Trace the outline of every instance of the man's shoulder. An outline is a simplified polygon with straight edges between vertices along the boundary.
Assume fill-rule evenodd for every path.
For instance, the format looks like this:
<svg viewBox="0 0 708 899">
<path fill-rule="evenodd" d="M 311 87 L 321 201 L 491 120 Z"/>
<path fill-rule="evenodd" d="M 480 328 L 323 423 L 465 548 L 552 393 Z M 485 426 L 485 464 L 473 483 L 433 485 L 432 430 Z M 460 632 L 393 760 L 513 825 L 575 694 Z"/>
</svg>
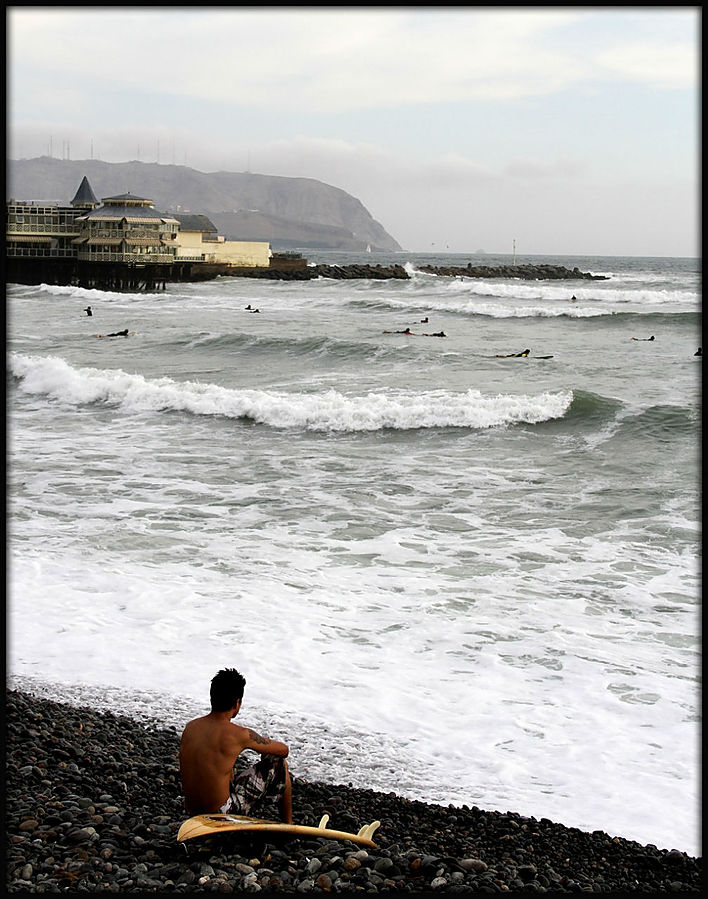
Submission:
<svg viewBox="0 0 708 899">
<path fill-rule="evenodd" d="M 199 725 L 200 723 L 205 721 L 208 716 L 204 715 L 193 719 L 187 722 L 184 729 L 192 728 Z"/>
<path fill-rule="evenodd" d="M 183 730 L 183 735 L 199 731 L 208 727 L 208 721 L 207 723 L 208 716 L 204 715 L 188 721 Z"/>
<path fill-rule="evenodd" d="M 234 722 L 229 722 L 227 727 L 230 734 L 235 737 L 239 739 L 247 739 L 251 731 L 248 727 L 237 724 Z"/>
</svg>

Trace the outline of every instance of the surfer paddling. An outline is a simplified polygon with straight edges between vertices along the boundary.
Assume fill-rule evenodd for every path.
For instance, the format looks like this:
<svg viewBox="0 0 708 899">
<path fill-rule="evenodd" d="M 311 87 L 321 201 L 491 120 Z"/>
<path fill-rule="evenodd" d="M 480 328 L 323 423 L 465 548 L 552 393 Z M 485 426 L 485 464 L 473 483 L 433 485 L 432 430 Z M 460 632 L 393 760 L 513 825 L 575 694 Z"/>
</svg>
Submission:
<svg viewBox="0 0 708 899">
<path fill-rule="evenodd" d="M 443 331 L 430 333 L 422 333 L 412 332 L 410 328 L 406 328 L 405 330 L 400 330 L 394 331 L 386 330 L 381 333 L 388 334 L 394 333 L 397 334 L 403 334 L 413 336 L 445 337 L 447 336 Z"/>
<path fill-rule="evenodd" d="M 99 334 L 95 335 L 96 337 L 103 338 L 121 337 L 125 337 L 129 336 L 129 331 L 127 328 L 120 331 L 114 332 L 107 334 Z"/>
<path fill-rule="evenodd" d="M 212 680 L 210 689 L 211 713 L 188 722 L 182 734 L 179 753 L 180 770 L 186 810 L 189 815 L 222 813 L 248 816 L 267 797 L 278 798 L 283 822 L 292 824 L 292 787 L 286 758 L 290 750 L 285 743 L 269 739 L 248 728 L 230 722 L 240 711 L 246 680 L 237 670 L 227 668 L 219 671 Z M 234 769 L 235 762 L 245 748 L 261 754 L 261 760 L 237 774 Z"/>
</svg>

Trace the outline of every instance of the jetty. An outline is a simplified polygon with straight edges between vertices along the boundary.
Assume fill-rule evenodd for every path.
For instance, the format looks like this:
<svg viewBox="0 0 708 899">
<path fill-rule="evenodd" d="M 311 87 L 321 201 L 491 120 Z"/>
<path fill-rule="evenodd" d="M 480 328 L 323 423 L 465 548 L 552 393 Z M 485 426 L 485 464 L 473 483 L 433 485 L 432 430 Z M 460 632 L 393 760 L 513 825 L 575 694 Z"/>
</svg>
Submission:
<svg viewBox="0 0 708 899">
<path fill-rule="evenodd" d="M 412 277 L 402 265 L 371 265 L 365 264 L 335 265 L 317 264 L 295 269 L 282 270 L 277 267 L 265 268 L 246 268 L 232 269 L 228 274 L 233 277 L 261 278 L 279 280 L 309 280 L 318 278 L 347 279 L 393 279 L 406 280 Z M 527 265 L 474 266 L 470 263 L 464 267 L 456 267 L 424 265 L 415 267 L 417 271 L 443 276 L 462 278 L 516 278 L 527 280 L 607 280 L 607 276 L 582 272 L 576 267 L 572 269 L 563 266 L 551 265 Z"/>
<path fill-rule="evenodd" d="M 464 267 L 438 266 L 426 265 L 418 266 L 419 271 L 437 275 L 467 278 L 518 278 L 524 280 L 608 280 L 608 275 L 597 275 L 580 271 L 577 266 L 572 269 L 562 266 L 546 264 L 530 264 L 490 266 L 479 266 L 469 263 Z"/>
</svg>

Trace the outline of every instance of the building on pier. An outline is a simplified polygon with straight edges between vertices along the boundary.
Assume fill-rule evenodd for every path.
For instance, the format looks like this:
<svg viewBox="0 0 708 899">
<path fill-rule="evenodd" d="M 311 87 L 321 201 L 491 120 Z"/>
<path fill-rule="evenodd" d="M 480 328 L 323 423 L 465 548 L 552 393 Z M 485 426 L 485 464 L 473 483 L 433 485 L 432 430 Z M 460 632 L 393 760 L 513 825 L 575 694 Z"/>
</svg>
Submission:
<svg viewBox="0 0 708 899">
<path fill-rule="evenodd" d="M 212 264 L 221 264 L 247 268 L 269 267 L 273 255 L 269 243 L 261 241 L 228 241 L 222 236 L 218 235 L 216 227 L 207 216 L 200 214 L 191 214 L 175 213 L 174 217 L 179 223 L 177 259 L 193 259 Z"/>
<path fill-rule="evenodd" d="M 199 279 L 214 273 L 227 274 L 230 268 L 268 268 L 272 254 L 269 242 L 224 240 L 207 216 L 164 213 L 155 209 L 152 200 L 126 193 L 98 200 L 85 176 L 68 207 L 57 203 L 19 202 L 12 199 L 7 203 L 6 234 L 6 258 L 11 272 L 20 277 L 33 269 L 32 261 L 45 263 L 43 271 L 53 268 L 49 262 L 78 263 L 78 271 L 91 262 L 91 271 L 100 271 L 100 264 L 110 265 L 112 273 L 122 266 L 158 271 L 164 265 L 164 280 L 173 280 L 172 274 L 182 280 Z M 53 266 L 59 273 L 77 272 L 77 265 Z M 202 264 L 203 270 L 194 269 Z"/>
</svg>

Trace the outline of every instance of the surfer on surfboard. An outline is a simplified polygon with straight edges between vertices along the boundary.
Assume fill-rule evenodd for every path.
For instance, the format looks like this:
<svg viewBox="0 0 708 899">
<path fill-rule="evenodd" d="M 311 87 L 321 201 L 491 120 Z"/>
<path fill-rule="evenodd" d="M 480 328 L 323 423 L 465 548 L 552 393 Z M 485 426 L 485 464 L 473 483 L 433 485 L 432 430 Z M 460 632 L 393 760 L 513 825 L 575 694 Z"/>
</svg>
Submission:
<svg viewBox="0 0 708 899">
<path fill-rule="evenodd" d="M 421 336 L 444 337 L 448 336 L 442 331 L 431 333 L 421 333 L 419 334 L 410 330 L 410 328 L 406 328 L 405 330 L 390 331 L 390 330 L 383 331 L 382 333 L 387 334 L 395 333 L 396 334 L 404 334 L 412 336 Z"/>
<path fill-rule="evenodd" d="M 249 815 L 266 797 L 278 799 L 282 818 L 285 823 L 292 824 L 292 786 L 286 759 L 290 750 L 285 743 L 269 739 L 248 728 L 230 722 L 240 711 L 246 680 L 237 670 L 227 668 L 219 671 L 211 681 L 210 691 L 211 709 L 209 714 L 192 720 L 185 726 L 181 739 L 179 757 L 185 809 L 191 815 L 210 813 Z M 233 767 L 244 749 L 250 749 L 262 755 L 260 761 L 237 774 Z"/>
<path fill-rule="evenodd" d="M 508 354 L 497 354 L 495 358 L 518 358 L 522 357 L 524 358 L 528 357 L 530 353 L 530 349 L 526 349 L 520 353 Z"/>
</svg>

